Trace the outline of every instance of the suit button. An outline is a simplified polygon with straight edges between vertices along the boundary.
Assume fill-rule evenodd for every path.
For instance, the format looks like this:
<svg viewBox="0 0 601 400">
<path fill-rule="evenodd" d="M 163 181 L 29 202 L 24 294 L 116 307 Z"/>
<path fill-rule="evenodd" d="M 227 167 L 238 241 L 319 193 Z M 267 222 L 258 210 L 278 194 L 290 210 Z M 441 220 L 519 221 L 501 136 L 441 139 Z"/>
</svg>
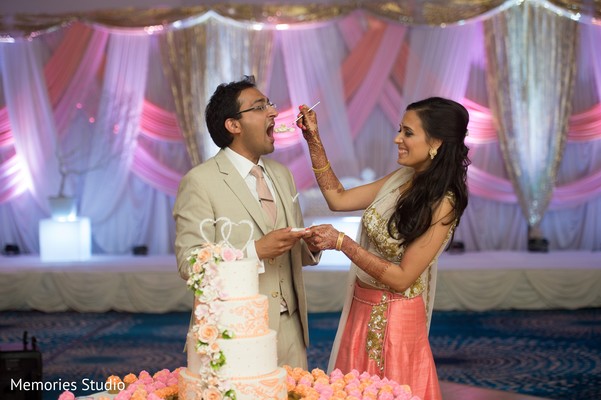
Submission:
<svg viewBox="0 0 601 400">
<path fill-rule="evenodd" d="M 284 283 L 284 279 L 282 277 L 280 280 L 280 283 Z"/>
<path fill-rule="evenodd" d="M 268 261 L 269 264 L 272 265 L 275 263 L 275 259 L 274 258 L 270 258 Z"/>
<path fill-rule="evenodd" d="M 279 296 L 279 292 L 275 291 L 271 293 L 271 295 L 273 298 L 277 298 Z"/>
</svg>

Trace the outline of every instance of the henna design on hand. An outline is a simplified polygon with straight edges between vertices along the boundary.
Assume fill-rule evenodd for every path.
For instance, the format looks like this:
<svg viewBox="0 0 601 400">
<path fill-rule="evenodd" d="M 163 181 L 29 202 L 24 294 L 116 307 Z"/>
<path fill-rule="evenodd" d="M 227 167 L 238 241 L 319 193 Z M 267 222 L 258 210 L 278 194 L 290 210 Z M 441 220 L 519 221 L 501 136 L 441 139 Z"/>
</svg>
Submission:
<svg viewBox="0 0 601 400">
<path fill-rule="evenodd" d="M 386 272 L 391 266 L 390 262 L 377 256 L 377 255 L 371 253 L 355 242 L 352 242 L 355 246 L 345 246 L 346 240 L 343 244 L 342 251 L 350 258 L 352 262 L 368 274 L 378 281 L 382 283 L 382 279 Z"/>
</svg>

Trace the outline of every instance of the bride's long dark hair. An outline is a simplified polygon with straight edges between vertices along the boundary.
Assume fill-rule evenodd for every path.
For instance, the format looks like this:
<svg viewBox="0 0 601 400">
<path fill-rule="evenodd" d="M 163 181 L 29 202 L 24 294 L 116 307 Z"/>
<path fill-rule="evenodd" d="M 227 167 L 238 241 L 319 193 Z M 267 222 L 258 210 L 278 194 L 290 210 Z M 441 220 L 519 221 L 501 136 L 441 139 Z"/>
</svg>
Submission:
<svg viewBox="0 0 601 400">
<path fill-rule="evenodd" d="M 458 225 L 468 203 L 467 176 L 467 168 L 470 163 L 468 156 L 468 147 L 464 144 L 469 120 L 469 115 L 465 107 L 455 101 L 438 97 L 432 97 L 411 104 L 405 109 L 415 111 L 420 119 L 427 136 L 432 139 L 439 139 L 443 142 L 428 169 L 414 176 L 412 184 L 397 201 L 396 208 L 388 223 L 388 230 L 391 235 L 402 241 L 402 245 L 409 245 L 429 229 L 432 223 L 433 211 L 448 193 L 453 193 L 453 208 L 452 215 L 444 218 L 444 224 L 450 224 L 454 219 Z"/>
</svg>

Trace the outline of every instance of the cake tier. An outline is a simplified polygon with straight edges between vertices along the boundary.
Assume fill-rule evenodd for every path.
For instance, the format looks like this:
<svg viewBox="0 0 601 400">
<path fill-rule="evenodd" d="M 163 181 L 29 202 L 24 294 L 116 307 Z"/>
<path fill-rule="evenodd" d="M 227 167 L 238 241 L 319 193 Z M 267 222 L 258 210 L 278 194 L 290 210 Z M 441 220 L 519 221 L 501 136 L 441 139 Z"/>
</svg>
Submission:
<svg viewBox="0 0 601 400">
<path fill-rule="evenodd" d="M 268 332 L 268 300 L 266 296 L 258 294 L 254 296 L 246 298 L 232 299 L 225 301 L 219 301 L 219 316 L 217 322 L 221 330 L 226 329 L 233 333 L 234 337 L 254 337 L 264 335 Z M 200 302 L 197 297 L 194 304 L 195 311 Z M 199 323 L 198 318 L 195 318 L 195 324 Z"/>
<path fill-rule="evenodd" d="M 268 300 L 266 296 L 262 295 L 257 295 L 247 299 L 229 300 L 221 303 L 222 313 L 218 321 L 221 328 L 234 332 L 234 338 L 255 337 L 261 336 L 267 334 L 269 329 L 268 324 Z"/>
<path fill-rule="evenodd" d="M 253 375 L 262 375 L 274 371 L 277 367 L 277 353 L 276 332 L 272 330 L 268 330 L 267 334 L 258 337 L 226 339 L 219 339 L 220 346 L 223 351 L 227 361 L 221 370 L 224 376 L 229 377 L 243 377 Z"/>
<path fill-rule="evenodd" d="M 278 368 L 271 372 L 263 375 L 252 376 L 243 378 L 234 378 L 229 381 L 234 388 L 237 400 L 284 400 L 288 399 L 286 381 L 286 370 L 282 368 Z M 196 376 L 187 369 L 183 368 L 180 371 L 178 394 L 178 400 L 202 400 L 202 395 L 203 391 L 199 384 L 198 376 Z"/>
<path fill-rule="evenodd" d="M 245 259 L 228 262 L 221 262 L 218 266 L 224 300 L 239 298 L 245 298 L 254 296 L 259 293 L 258 264 L 258 259 L 245 258 Z"/>
<path fill-rule="evenodd" d="M 277 355 L 276 332 L 270 329 L 264 336 L 245 338 L 221 339 L 217 340 L 220 348 L 223 352 L 225 357 L 225 364 L 221 367 L 220 372 L 224 377 L 244 377 L 267 374 L 273 371 L 277 368 Z M 187 341 L 187 353 L 188 369 L 195 373 L 202 367 L 202 362 L 201 358 L 195 351 L 196 340 L 193 334 L 188 334 Z"/>
</svg>

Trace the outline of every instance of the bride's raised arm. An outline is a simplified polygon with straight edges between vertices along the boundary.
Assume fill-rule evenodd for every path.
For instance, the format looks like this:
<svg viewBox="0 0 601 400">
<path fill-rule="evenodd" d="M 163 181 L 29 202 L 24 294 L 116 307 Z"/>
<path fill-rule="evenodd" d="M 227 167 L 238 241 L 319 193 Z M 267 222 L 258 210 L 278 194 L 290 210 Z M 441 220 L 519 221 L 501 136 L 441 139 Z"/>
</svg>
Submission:
<svg viewBox="0 0 601 400">
<path fill-rule="evenodd" d="M 331 211 L 350 211 L 361 210 L 367 208 L 375 198 L 377 193 L 384 183 L 390 177 L 388 175 L 371 183 L 346 190 L 343 186 L 333 170 L 328 158 L 320 136 L 317 121 L 316 113 L 305 105 L 299 107 L 301 118 L 297 121 L 297 126 L 302 130 L 303 136 L 307 143 L 309 149 L 312 166 L 313 171 L 320 189 Z"/>
</svg>

